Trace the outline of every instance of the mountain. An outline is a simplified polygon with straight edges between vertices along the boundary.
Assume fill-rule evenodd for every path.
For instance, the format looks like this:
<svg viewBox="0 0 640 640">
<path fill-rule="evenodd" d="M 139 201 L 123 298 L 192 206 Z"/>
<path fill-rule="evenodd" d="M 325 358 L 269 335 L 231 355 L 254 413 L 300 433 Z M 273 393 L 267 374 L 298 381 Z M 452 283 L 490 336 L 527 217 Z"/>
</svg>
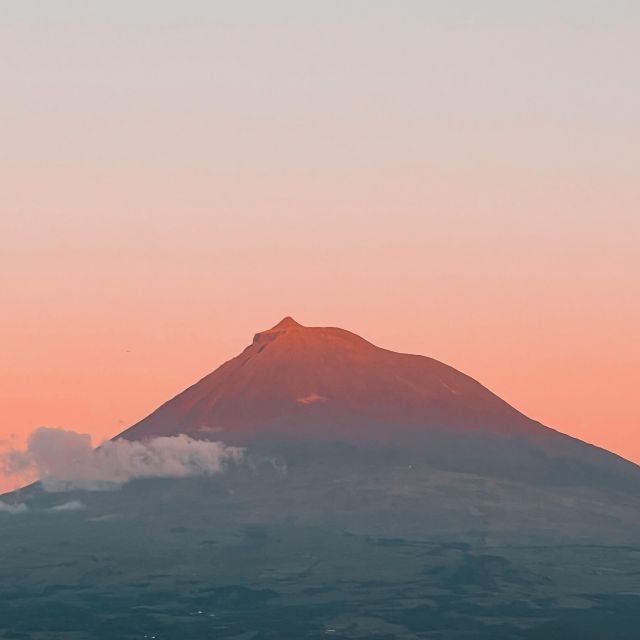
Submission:
<svg viewBox="0 0 640 640">
<path fill-rule="evenodd" d="M 182 393 L 122 435 L 134 439 L 182 432 L 190 434 L 223 433 L 234 439 L 259 434 L 261 430 L 274 430 L 293 435 L 331 436 L 350 439 L 393 439 L 399 433 L 410 433 L 436 427 L 459 430 L 520 434 L 537 430 L 535 424 L 471 378 L 431 358 L 397 353 L 377 347 L 351 332 L 338 328 L 304 327 L 288 316 L 271 329 L 256 334 L 251 345 L 240 354 Z"/>
<path fill-rule="evenodd" d="M 154 437 L 181 434 L 243 446 L 244 456 L 214 472 L 185 477 L 143 477 L 104 491 L 76 485 L 62 491 L 42 482 L 1 498 L 0 638 L 84 638 L 91 640 L 166 638 L 393 640 L 550 640 L 610 638 L 636 640 L 640 623 L 638 572 L 640 529 L 640 470 L 635 464 L 530 420 L 473 379 L 431 358 L 388 352 L 341 328 L 306 328 L 287 317 L 274 327 L 256 335 L 251 346 L 121 435 L 129 441 L 151 440 L 148 451 L 137 441 L 112 445 L 133 450 L 139 463 L 157 460 Z M 182 438 L 160 442 L 200 447 L 204 444 Z"/>
<path fill-rule="evenodd" d="M 184 433 L 193 437 L 220 440 L 230 444 L 269 448 L 280 452 L 295 445 L 298 460 L 301 447 L 316 447 L 330 443 L 348 443 L 353 446 L 381 448 L 388 457 L 397 449 L 443 468 L 525 478 L 540 482 L 557 481 L 593 484 L 640 484 L 640 468 L 608 452 L 569 437 L 528 418 L 472 378 L 432 358 L 393 352 L 376 346 L 353 333 L 339 328 L 303 326 L 288 316 L 272 328 L 256 334 L 251 346 L 118 436 L 133 440 Z"/>
</svg>

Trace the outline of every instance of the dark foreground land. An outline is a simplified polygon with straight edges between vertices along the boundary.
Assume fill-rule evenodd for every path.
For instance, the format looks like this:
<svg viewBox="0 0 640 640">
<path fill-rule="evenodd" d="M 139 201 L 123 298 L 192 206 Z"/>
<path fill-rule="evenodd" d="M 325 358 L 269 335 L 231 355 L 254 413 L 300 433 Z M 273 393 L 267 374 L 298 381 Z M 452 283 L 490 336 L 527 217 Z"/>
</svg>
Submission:
<svg viewBox="0 0 640 640">
<path fill-rule="evenodd" d="M 303 472 L 252 476 L 136 481 L 115 491 L 50 493 L 34 490 L 22 497 L 28 508 L 25 512 L 0 512 L 0 638 L 46 640 L 61 639 L 293 639 L 316 638 L 520 640 L 636 640 L 640 635 L 640 548 L 632 520 L 625 524 L 621 515 L 637 513 L 637 498 L 626 496 L 594 506 L 594 495 L 567 488 L 534 492 L 511 483 L 464 475 L 407 469 L 358 482 L 344 470 L 322 481 Z M 606 525 L 619 519 L 620 538 L 607 534 Z"/>
</svg>

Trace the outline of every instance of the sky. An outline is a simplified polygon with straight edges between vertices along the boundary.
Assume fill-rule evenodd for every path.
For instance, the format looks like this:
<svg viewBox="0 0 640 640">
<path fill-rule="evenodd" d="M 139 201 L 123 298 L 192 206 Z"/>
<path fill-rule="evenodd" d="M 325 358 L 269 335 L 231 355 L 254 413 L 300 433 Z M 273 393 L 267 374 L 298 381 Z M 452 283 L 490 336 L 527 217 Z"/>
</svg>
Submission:
<svg viewBox="0 0 640 640">
<path fill-rule="evenodd" d="M 640 4 L 633 0 L 537 0 L 397 0 L 73 1 L 6 0 L 0 4 L 0 337 L 0 447 L 19 446 L 36 426 L 55 426 L 91 433 L 95 442 L 113 436 L 244 348 L 255 334 L 290 314 L 303 324 L 342 326 L 392 350 L 431 355 L 473 376 L 531 418 L 640 462 L 639 364 L 640 288 Z"/>
</svg>

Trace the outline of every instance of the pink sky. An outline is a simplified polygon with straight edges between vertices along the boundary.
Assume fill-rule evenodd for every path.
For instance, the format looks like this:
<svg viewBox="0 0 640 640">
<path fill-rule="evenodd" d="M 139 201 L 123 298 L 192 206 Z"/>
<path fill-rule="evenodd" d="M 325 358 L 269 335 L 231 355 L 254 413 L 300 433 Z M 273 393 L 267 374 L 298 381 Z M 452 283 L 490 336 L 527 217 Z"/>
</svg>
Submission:
<svg viewBox="0 0 640 640">
<path fill-rule="evenodd" d="M 55 10 L 26 2 L 0 8 L 0 58 L 7 61 L 0 115 L 5 128 L 0 156 L 0 280 L 1 288 L 0 439 L 20 443 L 31 429 L 44 424 L 92 432 L 96 440 L 112 436 L 239 351 L 261 330 L 290 314 L 305 325 L 342 325 L 387 348 L 433 356 L 470 374 L 532 418 L 640 462 L 640 419 L 636 401 L 640 356 L 640 79 L 637 73 L 639 10 L 627 3 L 582 3 L 579 11 L 530 5 L 526 10 L 497 0 L 484 3 L 482 15 L 464 2 L 455 10 L 446 2 L 342 3 L 275 3 L 269 14 L 257 2 L 222 10 L 213 3 L 186 3 L 184 8 L 142 3 L 134 11 L 119 1 L 89 12 L 83 3 L 63 2 Z"/>
</svg>

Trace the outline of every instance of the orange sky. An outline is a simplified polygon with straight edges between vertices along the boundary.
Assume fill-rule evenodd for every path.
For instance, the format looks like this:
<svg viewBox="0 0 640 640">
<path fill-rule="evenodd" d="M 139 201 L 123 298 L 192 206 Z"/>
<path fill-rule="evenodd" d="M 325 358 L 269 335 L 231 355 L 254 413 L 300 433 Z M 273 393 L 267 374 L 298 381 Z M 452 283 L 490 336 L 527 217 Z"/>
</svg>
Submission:
<svg viewBox="0 0 640 640">
<path fill-rule="evenodd" d="M 0 156 L 0 337 L 0 440 L 18 443 L 37 425 L 59 426 L 91 432 L 97 439 L 112 436 L 242 349 L 256 332 L 291 314 L 303 324 L 342 326 L 390 349 L 428 354 L 467 372 L 533 418 L 640 462 L 640 415 L 637 408 L 640 310 L 640 83 L 637 72 L 639 13 L 627 3 L 584 3 L 579 13 L 532 5 L 524 11 L 490 0 L 480 16 L 469 3 L 466 14 L 445 2 L 419 3 L 401 0 L 393 3 L 320 3 L 316 6 L 283 2 L 268 16 L 257 2 L 235 10 L 201 2 L 139 15 L 117 3 L 89 13 L 81 3 L 65 3 L 63 11 L 23 4 L 0 8 L 0 59 L 13 61 L 4 77 L 0 119 L 6 126 Z"/>
</svg>

